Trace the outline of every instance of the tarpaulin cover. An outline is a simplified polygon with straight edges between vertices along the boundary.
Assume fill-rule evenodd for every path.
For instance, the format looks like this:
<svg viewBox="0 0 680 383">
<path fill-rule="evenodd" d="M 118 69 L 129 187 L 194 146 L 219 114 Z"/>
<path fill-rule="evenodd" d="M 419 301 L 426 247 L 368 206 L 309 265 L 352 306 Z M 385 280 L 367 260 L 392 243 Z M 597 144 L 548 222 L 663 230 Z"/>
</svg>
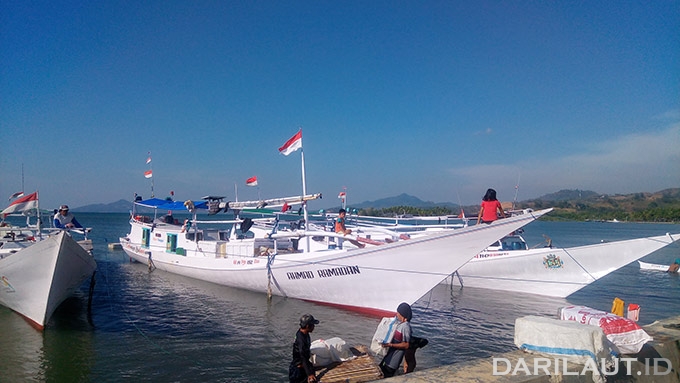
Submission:
<svg viewBox="0 0 680 383">
<path fill-rule="evenodd" d="M 163 210 L 168 210 L 177 211 L 181 210 L 185 211 L 187 210 L 185 206 L 183 201 L 172 201 L 161 199 L 156 198 L 152 198 L 143 201 L 135 202 L 138 205 L 151 208 Z M 207 210 L 208 206 L 206 201 L 200 202 L 194 202 L 195 209 L 202 209 Z"/>
<path fill-rule="evenodd" d="M 527 316 L 516 319 L 514 342 L 518 348 L 529 353 L 547 355 L 553 358 L 557 357 L 566 359 L 574 363 L 585 364 L 591 360 L 600 370 L 603 365 L 608 366 L 613 364 L 614 357 L 612 348 L 603 331 L 599 326 L 583 324 L 538 316 Z M 593 374 L 593 382 L 604 382 L 601 374 L 605 371 L 600 371 L 600 374 Z"/>
</svg>

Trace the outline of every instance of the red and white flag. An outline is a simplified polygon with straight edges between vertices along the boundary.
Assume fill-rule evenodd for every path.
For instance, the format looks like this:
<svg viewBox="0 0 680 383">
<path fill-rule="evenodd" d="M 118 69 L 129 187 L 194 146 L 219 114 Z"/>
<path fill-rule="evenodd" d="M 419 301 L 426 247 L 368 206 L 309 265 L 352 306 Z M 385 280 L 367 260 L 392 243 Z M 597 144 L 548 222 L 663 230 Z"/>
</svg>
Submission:
<svg viewBox="0 0 680 383">
<path fill-rule="evenodd" d="M 152 178 L 153 174 L 152 176 L 152 170 L 149 170 L 144 172 L 144 177 L 147 178 Z"/>
<path fill-rule="evenodd" d="M 38 191 L 35 192 L 17 199 L 13 202 L 6 208 L 0 213 L 6 215 L 14 213 L 18 213 L 22 212 L 26 210 L 34 209 L 38 208 Z"/>
<path fill-rule="evenodd" d="M 288 155 L 303 147 L 302 146 L 302 130 L 300 129 L 297 134 L 290 138 L 283 146 L 279 148 L 279 152 L 287 156 Z"/>
<path fill-rule="evenodd" d="M 341 192 L 338 194 L 338 198 L 342 199 L 346 198 L 346 192 Z"/>
<path fill-rule="evenodd" d="M 149 153 L 148 159 L 147 157 L 146 164 L 152 163 L 151 162 L 152 160 L 150 155 Z"/>
<path fill-rule="evenodd" d="M 20 197 L 24 195 L 24 192 L 22 191 L 12 194 L 9 198 L 8 201 L 11 201 L 12 199 Z"/>
<path fill-rule="evenodd" d="M 257 186 L 258 184 L 256 175 L 252 177 L 247 179 L 246 181 L 246 185 L 249 186 Z"/>
</svg>

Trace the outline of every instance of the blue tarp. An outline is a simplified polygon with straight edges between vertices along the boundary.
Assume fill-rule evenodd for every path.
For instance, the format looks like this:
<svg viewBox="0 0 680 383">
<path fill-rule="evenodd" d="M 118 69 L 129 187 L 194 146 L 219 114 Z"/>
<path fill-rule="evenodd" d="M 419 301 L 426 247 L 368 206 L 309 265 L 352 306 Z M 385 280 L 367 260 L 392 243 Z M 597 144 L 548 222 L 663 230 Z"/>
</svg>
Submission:
<svg viewBox="0 0 680 383">
<path fill-rule="evenodd" d="M 151 208 L 163 210 L 178 211 L 185 211 L 187 210 L 182 201 L 172 201 L 161 199 L 156 198 L 153 198 L 142 201 L 135 203 L 138 205 Z M 195 208 L 207 210 L 208 208 L 206 200 L 199 202 L 194 202 Z"/>
</svg>

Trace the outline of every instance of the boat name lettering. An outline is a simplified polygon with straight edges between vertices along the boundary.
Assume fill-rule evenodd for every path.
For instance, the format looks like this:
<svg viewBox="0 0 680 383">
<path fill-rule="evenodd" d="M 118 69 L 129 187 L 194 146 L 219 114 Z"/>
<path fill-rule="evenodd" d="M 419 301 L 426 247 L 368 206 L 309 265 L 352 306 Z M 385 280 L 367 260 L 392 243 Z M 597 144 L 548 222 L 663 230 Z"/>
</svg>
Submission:
<svg viewBox="0 0 680 383">
<path fill-rule="evenodd" d="M 304 271 L 300 272 L 287 272 L 286 274 L 289 280 L 304 279 L 311 279 L 315 278 L 313 272 L 309 271 Z"/>
<path fill-rule="evenodd" d="M 338 267 L 326 269 L 317 270 L 316 275 L 320 278 L 324 278 L 342 276 L 357 274 L 361 273 L 359 266 L 348 266 Z M 286 275 L 289 280 L 306 279 L 315 279 L 315 274 L 311 271 L 298 271 L 294 272 L 287 272 Z"/>
<path fill-rule="evenodd" d="M 322 278 L 340 276 L 356 274 L 360 274 L 359 266 L 345 266 L 343 267 L 339 267 L 328 269 L 322 269 L 317 271 L 318 276 Z"/>
</svg>

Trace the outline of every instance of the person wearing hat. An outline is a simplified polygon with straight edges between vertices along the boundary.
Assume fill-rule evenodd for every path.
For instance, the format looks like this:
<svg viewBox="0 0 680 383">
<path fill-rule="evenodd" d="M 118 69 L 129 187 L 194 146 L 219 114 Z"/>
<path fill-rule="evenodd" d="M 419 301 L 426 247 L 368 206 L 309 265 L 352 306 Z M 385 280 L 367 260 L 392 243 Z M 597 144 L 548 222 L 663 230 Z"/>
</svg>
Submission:
<svg viewBox="0 0 680 383">
<path fill-rule="evenodd" d="M 678 259 L 675 259 L 674 263 L 670 265 L 669 270 L 668 268 L 667 272 L 672 273 L 678 273 L 680 269 L 680 258 L 676 258 Z"/>
<path fill-rule="evenodd" d="M 292 352 L 292 360 L 289 367 L 289 379 L 290 383 L 301 383 L 306 382 L 311 383 L 317 381 L 314 368 L 311 362 L 311 339 L 309 334 L 314 331 L 315 325 L 320 322 L 310 314 L 305 314 L 300 318 L 299 327 L 300 327 L 296 334 Z"/>
<path fill-rule="evenodd" d="M 412 311 L 409 304 L 402 302 L 397 309 L 397 317 L 398 323 L 391 342 L 383 344 L 383 347 L 388 347 L 389 349 L 387 353 L 381 362 L 380 367 L 385 377 L 390 377 L 394 376 L 402 361 L 406 351 L 410 348 L 411 330 L 410 321 L 412 317 Z"/>
<path fill-rule="evenodd" d="M 69 207 L 66 205 L 61 205 L 58 211 L 54 217 L 54 226 L 57 228 L 67 229 L 76 228 L 82 228 L 82 226 L 75 218 L 73 214 L 69 213 Z"/>
</svg>

